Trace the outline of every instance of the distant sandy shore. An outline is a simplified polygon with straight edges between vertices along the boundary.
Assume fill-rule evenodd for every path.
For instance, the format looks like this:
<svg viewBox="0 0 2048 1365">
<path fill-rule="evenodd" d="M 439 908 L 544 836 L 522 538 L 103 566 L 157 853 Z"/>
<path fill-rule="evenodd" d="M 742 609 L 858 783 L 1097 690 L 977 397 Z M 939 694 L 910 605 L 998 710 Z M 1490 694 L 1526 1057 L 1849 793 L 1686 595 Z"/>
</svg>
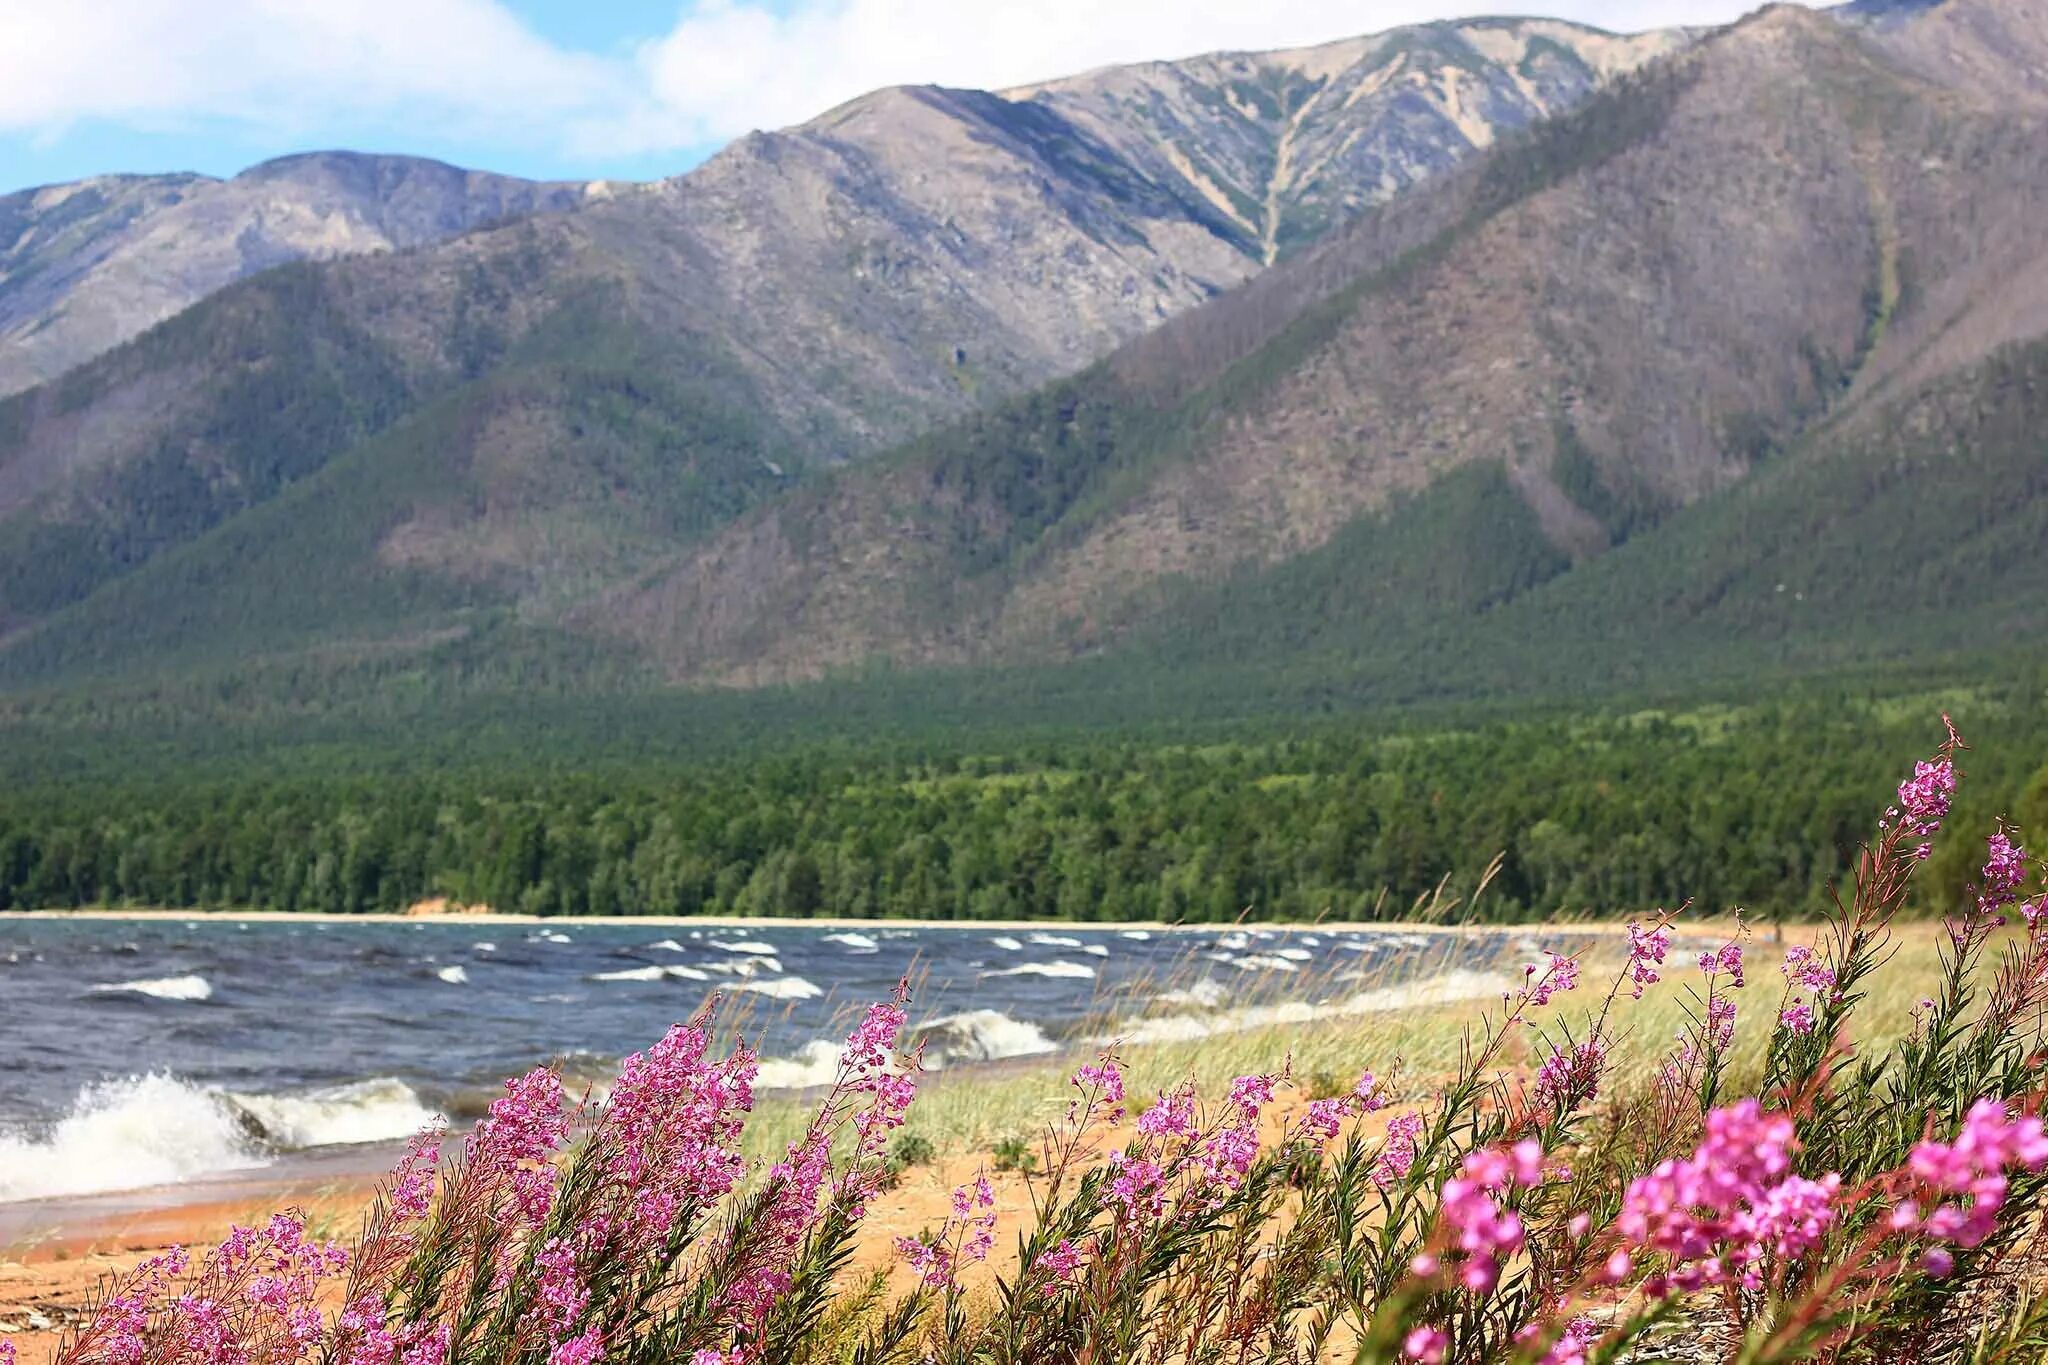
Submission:
<svg viewBox="0 0 2048 1365">
<path fill-rule="evenodd" d="M 745 928 L 966 929 L 1005 932 L 1062 928 L 1087 931 L 1210 934 L 1247 930 L 1301 933 L 1424 933 L 1454 935 L 1530 935 L 1548 930 L 1587 933 L 1621 932 L 1625 919 L 1473 924 L 1441 924 L 1422 921 L 1280 921 L 1258 920 L 1170 924 L 1155 921 L 999 920 L 741 916 L 541 916 L 491 911 L 479 912 L 330 914 L 322 912 L 84 908 L 74 909 L 0 911 L 0 924 L 9 919 L 48 920 L 277 922 L 336 923 L 574 925 Z M 1729 927 L 1732 921 L 1685 916 L 1680 922 L 1691 932 Z M 1758 932 L 1767 932 L 1768 925 L 1751 925 Z"/>
</svg>

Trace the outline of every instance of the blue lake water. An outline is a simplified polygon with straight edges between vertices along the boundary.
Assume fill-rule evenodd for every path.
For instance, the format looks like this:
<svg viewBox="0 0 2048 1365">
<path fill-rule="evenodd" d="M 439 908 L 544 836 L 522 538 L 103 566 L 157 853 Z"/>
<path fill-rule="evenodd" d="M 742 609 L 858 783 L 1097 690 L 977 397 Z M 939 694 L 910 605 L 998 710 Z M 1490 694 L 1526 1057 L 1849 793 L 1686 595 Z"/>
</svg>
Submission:
<svg viewBox="0 0 2048 1365">
<path fill-rule="evenodd" d="M 13 1004 L 0 1055 L 0 1200 L 36 1199 L 187 1181 L 301 1152 L 404 1137 L 436 1113 L 474 1118 L 504 1076 L 554 1060 L 573 1078 L 593 1082 L 719 991 L 722 1018 L 763 1055 L 763 1087 L 799 1087 L 827 1080 L 849 1020 L 908 973 L 916 990 L 913 1017 L 930 1066 L 952 1068 L 1122 1039 L 1197 1038 L 1230 1029 L 1494 994 L 1505 985 L 1499 954 L 1532 944 L 1401 931 L 910 928 L 852 928 L 801 921 L 743 928 L 657 923 L 360 922 L 0 919 L 0 977 Z"/>
</svg>

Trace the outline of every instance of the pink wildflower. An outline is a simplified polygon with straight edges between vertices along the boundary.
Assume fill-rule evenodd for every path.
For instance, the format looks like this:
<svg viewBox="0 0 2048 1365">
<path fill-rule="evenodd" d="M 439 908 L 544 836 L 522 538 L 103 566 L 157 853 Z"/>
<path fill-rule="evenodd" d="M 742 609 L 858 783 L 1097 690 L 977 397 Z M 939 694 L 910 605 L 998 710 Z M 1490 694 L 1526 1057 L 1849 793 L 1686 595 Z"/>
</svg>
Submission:
<svg viewBox="0 0 2048 1365">
<path fill-rule="evenodd" d="M 1404 1358 L 1422 1365 L 1442 1365 L 1449 1343 L 1448 1335 L 1440 1328 L 1425 1325 L 1415 1327 L 1405 1335 L 1402 1348 Z"/>
<path fill-rule="evenodd" d="M 2002 826 L 1987 839 L 1988 856 L 1982 870 L 1982 879 L 1978 892 L 1978 909 L 1983 915 L 1992 916 L 2019 899 L 2019 891 L 2026 879 L 2027 869 L 2024 850 L 2012 842 L 2008 829 Z"/>
<path fill-rule="evenodd" d="M 1416 1155 L 1417 1141 L 1425 1127 L 1421 1113 L 1407 1112 L 1396 1116 L 1389 1121 L 1385 1139 L 1371 1170 L 1371 1178 L 1378 1187 L 1385 1190 L 1409 1173 Z"/>
<path fill-rule="evenodd" d="M 1039 1259 L 1038 1265 L 1044 1268 L 1055 1282 L 1064 1284 L 1074 1276 L 1083 1259 L 1082 1250 L 1070 1239 L 1062 1239 L 1058 1244 Z"/>
<path fill-rule="evenodd" d="M 1692 1157 L 1668 1160 L 1629 1185 L 1616 1227 L 1631 1245 L 1667 1254 L 1678 1264 L 1664 1282 L 1683 1291 L 1734 1280 L 1751 1289 L 1762 1284 L 1756 1267 L 1766 1256 L 1793 1257 L 1811 1246 L 1833 1222 L 1841 1178 L 1832 1172 L 1817 1182 L 1792 1174 L 1793 1122 L 1787 1115 L 1766 1112 L 1752 1099 L 1707 1115 L 1707 1133 Z"/>
<path fill-rule="evenodd" d="M 1965 1247 L 1975 1247 L 1994 1231 L 2007 1194 L 2006 1170 L 2015 1166 L 2036 1172 L 2048 1164 L 2048 1139 L 2038 1116 L 2009 1117 L 2003 1103 L 1986 1097 L 1973 1103 L 1953 1143 L 1924 1141 L 1914 1146 L 1906 1167 L 1929 1197 L 1967 1196 L 1968 1203 L 1940 1203 L 1917 1222 L 1921 1231 Z M 1918 1212 L 1916 1203 L 1900 1206 Z"/>
<path fill-rule="evenodd" d="M 1661 926 L 1645 931 L 1637 921 L 1627 925 L 1628 957 L 1626 972 L 1633 989 L 1634 998 L 1641 998 L 1647 985 L 1659 982 L 1660 976 L 1655 968 L 1663 963 L 1669 948 L 1670 934 L 1668 927 Z"/>
<path fill-rule="evenodd" d="M 1816 1023 L 1814 1014 L 1810 1005 L 1803 1001 L 1796 1001 L 1780 1014 L 1780 1024 L 1795 1034 L 1805 1035 L 1812 1032 Z"/>
<path fill-rule="evenodd" d="M 603 1340 L 598 1328 L 594 1325 L 577 1337 L 560 1343 L 553 1348 L 548 1357 L 549 1365 L 597 1365 L 603 1354 Z"/>
<path fill-rule="evenodd" d="M 1956 787 L 1956 776 L 1951 759 L 1943 757 L 1934 761 L 1917 763 L 1912 777 L 1899 786 L 1897 811 L 1901 830 L 1912 836 L 1924 840 L 1933 837 L 1948 813 Z"/>
<path fill-rule="evenodd" d="M 1183 1086 L 1169 1094 L 1162 1094 L 1158 1102 L 1139 1117 L 1137 1128 L 1142 1135 L 1152 1138 L 1191 1138 L 1195 1132 L 1195 1098 L 1192 1086 Z"/>
<path fill-rule="evenodd" d="M 1535 1089 L 1538 1104 L 1554 1113 L 1568 1112 L 1596 1098 L 1607 1057 L 1607 1043 L 1597 1032 L 1567 1051 L 1554 1048 L 1539 1068 Z"/>
</svg>

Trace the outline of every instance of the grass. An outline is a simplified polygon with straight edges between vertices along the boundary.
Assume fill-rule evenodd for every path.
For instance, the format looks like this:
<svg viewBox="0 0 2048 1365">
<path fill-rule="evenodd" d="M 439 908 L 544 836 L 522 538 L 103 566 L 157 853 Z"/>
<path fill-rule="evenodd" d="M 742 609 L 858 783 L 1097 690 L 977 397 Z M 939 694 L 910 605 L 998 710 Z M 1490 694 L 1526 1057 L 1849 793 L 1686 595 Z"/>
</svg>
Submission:
<svg viewBox="0 0 2048 1365">
<path fill-rule="evenodd" d="M 1420 1103 L 1455 1071 L 1489 1001 L 1477 999 L 1454 1007 L 1395 1009 L 1323 1017 L 1312 1025 L 1276 1023 L 1179 1041 L 1121 1047 L 1134 1096 L 1149 1096 L 1192 1078 L 1203 1093 L 1220 1093 L 1234 1077 L 1290 1069 L 1307 1090 L 1337 1078 L 1346 1088 L 1362 1069 L 1393 1076 L 1399 1093 Z M 998 1144 L 1036 1134 L 1063 1112 L 1075 1053 L 929 1076 L 905 1126 L 944 1158 L 992 1156 Z M 1684 988 L 1695 973 L 1683 950 L 1727 941 L 1731 924 L 1699 922 L 1678 938 L 1666 985 L 1619 1003 L 1609 1075 L 1615 1091 L 1644 1089 L 1696 1005 Z M 1857 1015 L 1859 1041 L 1869 1051 L 1887 1048 L 1912 1030 L 1912 1009 L 1939 985 L 1941 930 L 1935 923 L 1899 926 L 1893 959 L 1874 979 Z M 1745 990 L 1727 1063 L 1736 1085 L 1753 1087 L 1762 1072 L 1783 980 L 1765 964 L 1783 956 L 1766 926 L 1754 931 L 1758 968 Z M 748 1156 L 773 1162 L 810 1119 L 808 1100 L 784 1095 L 765 1100 L 746 1130 Z M 1344 996 L 1399 987 L 1418 973 L 1414 958 L 1389 961 L 1375 978 L 1359 982 L 1289 982 L 1270 987 L 1254 1005 L 1289 998 Z M 1542 958 L 1520 946 L 1544 943 L 1540 927 L 1500 937 L 1495 966 L 1504 986 L 1519 976 L 1521 964 Z M 1626 954 L 1620 937 L 1603 934 L 1583 958 L 1588 979 L 1604 979 L 1618 969 Z M 1537 1038 L 1524 1038 L 1507 1048 L 1502 1065 L 1513 1075 L 1533 1069 Z M 1112 1039 L 1117 1021 L 1131 1016 L 1099 1001 L 1097 1021 L 1084 1032 Z M 1558 1013 L 1575 1032 L 1583 1032 L 1591 1007 Z M 1783 941 L 1812 943 L 1819 926 L 1791 926 Z M 1177 977 L 1158 984 L 1161 991 L 1187 984 Z M 1437 949 L 1439 971 L 1449 955 Z"/>
</svg>

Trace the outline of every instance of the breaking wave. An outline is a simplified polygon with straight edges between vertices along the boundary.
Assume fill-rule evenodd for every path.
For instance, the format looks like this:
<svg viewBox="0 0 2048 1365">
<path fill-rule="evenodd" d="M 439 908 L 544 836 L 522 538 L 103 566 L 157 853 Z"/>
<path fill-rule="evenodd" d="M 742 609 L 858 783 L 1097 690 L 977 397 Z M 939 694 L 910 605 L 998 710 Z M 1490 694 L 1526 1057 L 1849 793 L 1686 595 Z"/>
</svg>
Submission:
<svg viewBox="0 0 2048 1365">
<path fill-rule="evenodd" d="M 778 1000 L 801 1000 L 819 998 L 824 992 L 816 985 L 803 977 L 791 976 L 763 980 L 759 979 L 747 979 L 740 982 L 733 988 L 738 991 L 758 993 Z"/>
<path fill-rule="evenodd" d="M 840 944 L 852 952 L 864 954 L 877 952 L 880 946 L 873 937 L 855 932 L 842 932 L 824 935 L 822 941 Z"/>
<path fill-rule="evenodd" d="M 1085 964 L 1062 960 L 1043 963 L 1033 962 L 1003 969 L 984 971 L 979 975 L 986 977 L 1037 976 L 1052 978 L 1093 978 L 1096 974 L 1095 969 Z"/>
<path fill-rule="evenodd" d="M 780 955 L 777 948 L 765 942 L 748 940 L 726 941 L 711 939 L 706 942 L 712 947 L 731 953 L 750 954 L 773 958 Z"/>
<path fill-rule="evenodd" d="M 94 1082 L 81 1090 L 66 1113 L 41 1132 L 15 1127 L 0 1129 L 0 1200 L 51 1198 L 180 1183 L 213 1174 L 263 1166 L 276 1151 L 400 1138 L 412 1134 L 435 1117 L 403 1081 L 381 1078 L 295 1095 L 239 1095 L 201 1087 L 165 1073 Z"/>
<path fill-rule="evenodd" d="M 468 975 L 464 966 L 458 964 L 444 967 L 437 970 L 436 975 L 438 979 L 445 983 L 452 984 L 466 984 L 469 980 Z"/>
<path fill-rule="evenodd" d="M 1278 1025 L 1298 1025 L 1319 1020 L 1454 1003 L 1495 996 L 1512 987 L 1508 978 L 1498 973 L 1456 969 L 1442 975 L 1357 992 L 1348 997 L 1321 1002 L 1293 1001 L 1210 1011 L 1202 1014 L 1178 1014 L 1127 1020 L 1101 1040 L 1134 1044 L 1193 1041 L 1218 1035 Z M 1193 992 L 1169 994 L 1185 997 Z"/>
<path fill-rule="evenodd" d="M 212 997 L 212 985 L 197 973 L 170 977 L 138 980 L 129 982 L 96 984 L 91 987 L 92 992 L 104 994 L 129 993 L 160 999 L 187 1002 L 204 1002 Z"/>
<path fill-rule="evenodd" d="M 830 1084 L 835 1078 L 842 1052 L 842 1045 L 826 1040 L 813 1040 L 803 1045 L 795 1058 L 764 1058 L 760 1060 L 755 1085 L 757 1089 L 798 1089 Z"/>
<path fill-rule="evenodd" d="M 613 982 L 652 982 L 667 979 L 678 979 L 701 982 L 709 979 L 708 974 L 695 968 L 678 964 L 665 965 L 651 965 L 596 974 L 589 979 L 594 981 Z"/>
<path fill-rule="evenodd" d="M 931 1069 L 1056 1052 L 1058 1045 L 1035 1024 L 1014 1019 L 996 1010 L 978 1009 L 932 1020 L 914 1031 L 914 1039 L 925 1043 L 924 1064 Z"/>
</svg>

